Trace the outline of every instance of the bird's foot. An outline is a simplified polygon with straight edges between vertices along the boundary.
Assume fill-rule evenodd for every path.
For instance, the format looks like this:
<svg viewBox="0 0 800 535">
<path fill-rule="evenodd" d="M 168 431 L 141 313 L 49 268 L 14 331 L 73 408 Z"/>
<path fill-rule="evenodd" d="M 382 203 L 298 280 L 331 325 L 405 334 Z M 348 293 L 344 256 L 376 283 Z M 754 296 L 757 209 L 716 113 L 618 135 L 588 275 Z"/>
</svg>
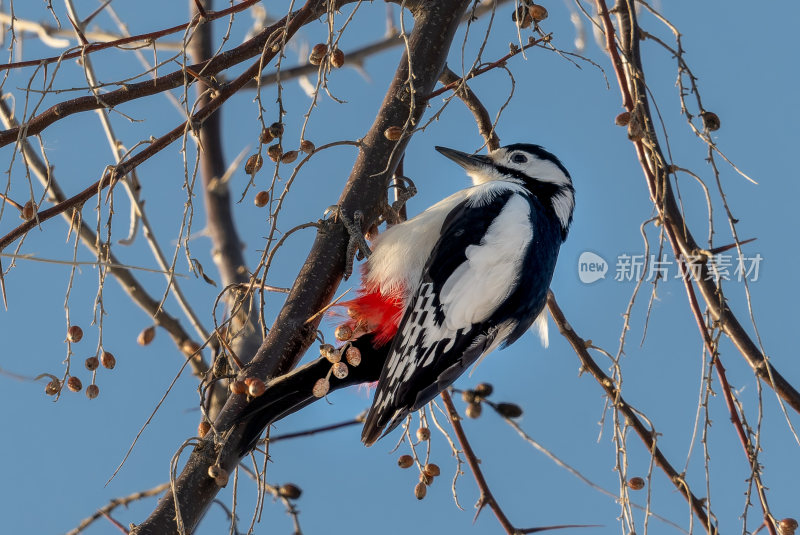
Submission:
<svg viewBox="0 0 800 535">
<path fill-rule="evenodd" d="M 414 183 L 410 178 L 403 176 L 394 176 L 394 183 L 389 186 L 391 188 L 396 188 L 395 200 L 389 206 L 388 202 L 383 208 L 382 218 L 387 224 L 392 225 L 402 222 L 406 219 L 404 211 L 405 203 L 417 193 L 417 189 Z"/>
<path fill-rule="evenodd" d="M 370 256 L 372 253 L 361 229 L 361 225 L 363 221 L 363 213 L 359 210 L 354 211 L 352 220 L 347 217 L 339 205 L 332 205 L 325 212 L 326 215 L 331 214 L 334 219 L 341 220 L 349 236 L 347 247 L 344 278 L 348 279 L 352 273 L 354 258 L 361 260 Z"/>
</svg>

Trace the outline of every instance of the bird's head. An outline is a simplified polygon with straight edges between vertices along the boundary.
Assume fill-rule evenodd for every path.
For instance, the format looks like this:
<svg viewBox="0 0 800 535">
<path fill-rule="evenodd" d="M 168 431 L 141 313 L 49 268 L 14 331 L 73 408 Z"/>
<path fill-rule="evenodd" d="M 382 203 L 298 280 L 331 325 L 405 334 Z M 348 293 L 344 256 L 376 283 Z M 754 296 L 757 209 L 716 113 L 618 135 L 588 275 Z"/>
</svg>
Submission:
<svg viewBox="0 0 800 535">
<path fill-rule="evenodd" d="M 565 238 L 572 220 L 575 201 L 573 184 L 569 173 L 557 157 L 538 145 L 518 143 L 505 146 L 492 151 L 489 155 L 472 155 L 452 149 L 436 146 L 436 150 L 457 163 L 465 169 L 475 185 L 483 184 L 492 181 L 508 181 L 523 186 L 539 199 L 544 205 L 552 207 L 561 225 L 563 239 Z"/>
</svg>

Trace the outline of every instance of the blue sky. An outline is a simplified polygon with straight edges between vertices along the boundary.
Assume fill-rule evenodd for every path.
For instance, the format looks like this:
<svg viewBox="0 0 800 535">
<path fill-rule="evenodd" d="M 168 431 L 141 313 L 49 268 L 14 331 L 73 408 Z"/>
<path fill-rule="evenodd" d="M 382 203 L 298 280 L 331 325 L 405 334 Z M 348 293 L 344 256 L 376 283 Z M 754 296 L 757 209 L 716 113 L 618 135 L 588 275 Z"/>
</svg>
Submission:
<svg viewBox="0 0 800 535">
<path fill-rule="evenodd" d="M 197 426 L 197 383 L 187 372 L 180 378 L 115 479 L 104 485 L 181 366 L 181 357 L 163 331 L 149 347 L 137 346 L 136 334 L 150 323 L 113 281 L 105 286 L 104 346 L 117 356 L 117 368 L 98 372 L 99 397 L 91 402 L 82 394 L 65 393 L 57 403 L 43 394 L 44 382 L 31 383 L 0 374 L 0 411 L 6 430 L 0 453 L 5 461 L 0 490 L 3 532 L 63 533 L 108 501 L 167 481 L 170 457 Z M 791 327 L 798 318 L 797 253 L 792 218 L 800 188 L 795 160 L 800 112 L 795 97 L 798 78 L 794 32 L 800 6 L 784 1 L 779 9 L 755 9 L 750 2 L 667 2 L 663 12 L 679 30 L 706 107 L 720 116 L 723 127 L 712 136 L 722 151 L 759 184 L 750 183 L 720 161 L 720 180 L 743 238 L 758 237 L 743 250 L 762 257 L 758 280 L 751 281 L 752 308 L 766 352 L 788 380 L 800 383 Z M 618 347 L 623 315 L 635 283 L 614 280 L 620 256 L 645 254 L 639 226 L 653 215 L 643 175 L 624 130 L 613 124 L 622 107 L 609 62 L 590 36 L 583 54 L 606 71 L 578 60 L 579 68 L 554 53 L 536 49 L 510 60 L 515 94 L 497 125 L 501 141 L 540 143 L 560 157 L 573 176 L 577 194 L 575 221 L 562 251 L 552 287 L 571 325 L 581 335 L 614 355 Z M 467 468 L 456 484 L 463 512 L 454 505 L 449 483 L 457 467 L 446 440 L 435 431 L 431 457 L 443 470 L 421 503 L 412 496 L 417 474 L 395 467 L 397 432 L 367 450 L 360 444 L 358 428 L 274 444 L 268 474 L 270 483 L 294 482 L 305 490 L 298 504 L 303 532 L 396 533 L 415 532 L 501 533 L 489 510 L 473 521 L 476 487 Z M 611 412 L 604 413 L 603 392 L 590 376 L 579 374 L 579 360 L 551 323 L 550 349 L 544 350 L 532 334 L 489 358 L 456 385 L 463 388 L 485 381 L 495 385 L 494 401 L 514 401 L 526 410 L 520 423 L 526 432 L 597 485 L 618 493 Z M 701 341 L 679 280 L 660 283 L 641 345 L 651 285 L 645 283 L 634 306 L 622 368 L 624 397 L 654 423 L 664 452 L 701 497 L 707 494 L 700 439 L 689 454 L 701 385 Z M 482 417 L 464 424 L 497 500 L 518 527 L 577 523 L 602 525 L 593 533 L 618 533 L 620 506 L 534 450 L 488 410 Z M 21 375 L 61 374 L 66 353 L 64 299 L 70 275 L 69 266 L 22 261 L 6 277 L 9 309 L 0 311 L 1 369 Z M 400 56 L 397 47 L 366 60 L 363 74 L 349 67 L 331 73 L 329 89 L 344 105 L 322 95 L 305 135 L 317 144 L 361 137 L 369 127 Z M 461 170 L 433 150 L 435 144 L 472 152 L 482 144 L 469 112 L 455 100 L 438 120 L 414 136 L 406 153 L 405 170 L 421 190 L 408 204 L 412 215 L 468 183 Z M 699 174 L 712 190 L 717 246 L 730 242 L 730 234 L 703 144 L 690 132 L 679 112 L 675 60 L 649 39 L 641 43 L 647 81 L 663 117 L 675 163 Z M 710 502 L 724 532 L 741 532 L 748 467 L 719 394 L 709 401 Z M 63 189 L 72 194 L 99 178 L 111 155 L 95 114 L 89 113 L 61 120 L 46 131 L 42 140 Z M 777 518 L 797 515 L 797 444 L 771 390 L 763 389 L 762 457 L 770 507 Z M 353 147 L 340 147 L 314 157 L 298 177 L 281 218 L 282 230 L 319 217 L 337 198 L 356 156 Z M 176 244 L 185 200 L 183 160 L 178 143 L 139 168 L 146 208 L 170 256 Z M 111 119 L 127 147 L 177 126 L 180 116 L 164 97 L 122 106 Z M 98 273 L 87 265 L 78 269 L 69 298 L 72 321 L 85 327 L 73 365 L 86 385 L 90 381 L 81 361 L 94 352 L 99 330 L 91 325 Z M 363 390 L 342 391 L 277 424 L 276 435 L 352 418 L 370 403 Z M 249 146 L 252 153 L 260 130 L 252 93 L 241 93 L 223 111 L 226 156 L 229 161 Z M 114 5 L 134 34 L 186 21 L 185 6 L 151 1 Z M 752 373 L 730 342 L 722 340 L 722 358 L 752 426 L 757 424 L 759 391 Z M 20 252 L 67 261 L 73 257 L 64 222 L 55 219 L 30 233 Z M 253 189 L 235 209 L 248 261 L 255 266 L 268 229 L 263 211 L 252 204 Z M 686 503 L 657 468 L 652 470 L 651 510 L 688 530 L 690 514 Z M 339 44 L 345 52 L 383 37 L 385 6 L 365 3 Z M 313 238 L 311 230 L 296 234 L 278 254 L 270 283 L 290 286 Z M 182 251 L 177 264 L 181 284 L 207 328 L 217 290 L 191 275 Z M 678 183 L 689 221 L 698 239 L 708 235 L 705 199 L 695 180 L 682 176 Z M 506 74 L 496 70 L 470 83 L 493 115 L 503 105 L 512 86 Z M 283 85 L 287 139 L 296 141 L 310 101 L 294 80 Z M 562 50 L 574 51 L 569 2 L 548 2 L 549 17 L 542 25 Z M 509 4 L 500 8 L 483 58 L 499 59 L 517 37 Z M 117 80 L 140 68 L 133 55 L 108 52 L 93 57 L 101 81 Z M 268 500 L 255 533 L 291 533 L 291 522 L 281 504 Z M 190 248 L 215 279 L 198 197 Z M 587 285 L 579 277 L 578 258 L 589 250 L 609 263 L 606 278 Z M 627 438 L 629 475 L 648 476 L 649 454 L 633 434 Z M 5 146 L 0 161 L 10 164 L 10 196 L 26 198 L 25 170 Z M 132 247 L 117 246 L 116 252 L 127 264 L 155 268 L 141 235 Z M 743 286 L 732 279 L 723 286 L 731 306 L 752 334 Z M 246 532 L 255 499 L 255 486 L 241 478 L 238 500 L 240 526 Z M 156 503 L 149 498 L 113 513 L 122 524 L 141 522 Z M 85 85 L 80 67 L 67 61 L 54 86 L 65 89 Z M 221 533 L 228 524 L 223 509 L 214 505 L 197 533 Z M 20 110 L 30 70 L 14 72 L 5 85 Z M 18 18 L 50 21 L 42 3 L 14 4 Z M 114 239 L 127 233 L 127 200 L 115 197 Z M 297 42 L 312 44 L 324 39 L 325 26 L 318 22 L 299 31 Z M 237 16 L 227 48 L 239 43 L 252 21 L 246 13 Z M 25 59 L 59 53 L 28 38 L 22 51 Z M 165 281 L 159 274 L 137 273 L 154 296 L 164 293 Z M 670 43 L 671 33 L 644 13 L 642 26 Z M 273 86 L 264 91 L 267 122 L 278 118 Z M 465 48 L 469 64 L 486 25 L 480 21 Z M 680 533 L 676 527 L 651 518 L 647 530 L 654 534 Z M 8 206 L 0 219 L 0 235 L 20 222 Z M 248 177 L 239 169 L 230 182 L 235 197 L 243 193 Z M 452 47 L 450 66 L 459 66 L 463 29 Z M 759 505 L 749 512 L 748 531 L 758 528 Z M 101 520 L 85 533 L 109 533 L 113 528 Z M 282 300 L 272 296 L 265 313 L 272 319 Z M 102 29 L 114 29 L 113 21 L 103 14 L 94 21 Z M 272 172 L 256 175 L 257 190 L 267 186 Z M 85 17 L 97 4 L 85 1 L 77 8 Z M 655 249 L 658 228 L 649 225 L 646 230 Z M 289 50 L 285 64 L 297 64 L 297 49 Z M 165 305 L 173 315 L 181 315 L 172 297 Z M 46 101 L 48 105 L 79 93 L 63 93 Z M 636 511 L 637 533 L 643 532 L 642 511 Z M 91 255 L 81 247 L 77 259 L 91 262 Z M 219 497 L 230 505 L 231 485 Z M 94 206 L 86 206 L 84 217 L 95 218 Z M 644 505 L 646 490 L 631 497 Z M 280 17 L 284 5 L 268 11 Z M 594 354 L 604 368 L 609 360 Z"/>
</svg>

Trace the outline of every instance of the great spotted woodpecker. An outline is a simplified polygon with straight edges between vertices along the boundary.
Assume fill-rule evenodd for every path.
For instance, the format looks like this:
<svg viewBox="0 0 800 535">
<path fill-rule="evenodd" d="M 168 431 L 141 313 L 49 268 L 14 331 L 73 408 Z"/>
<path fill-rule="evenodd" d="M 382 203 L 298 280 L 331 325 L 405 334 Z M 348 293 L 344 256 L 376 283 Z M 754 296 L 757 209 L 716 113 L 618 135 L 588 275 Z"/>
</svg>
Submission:
<svg viewBox="0 0 800 535">
<path fill-rule="evenodd" d="M 489 156 L 473 155 L 437 146 L 437 150 L 463 167 L 475 185 L 455 193 L 415 217 L 386 230 L 377 239 L 364 270 L 363 283 L 357 298 L 347 303 L 352 320 L 352 328 L 370 333 L 375 347 L 390 346 L 364 426 L 361 440 L 368 446 L 402 422 L 408 414 L 421 408 L 456 380 L 469 366 L 501 345 L 506 346 L 518 339 L 535 322 L 546 344 L 547 322 L 543 312 L 560 245 L 566 239 L 573 215 L 574 190 L 570 175 L 557 157 L 535 144 L 514 144 L 493 151 Z"/>
<path fill-rule="evenodd" d="M 246 406 L 239 419 L 245 426 L 240 454 L 252 450 L 265 426 L 315 401 L 311 386 L 322 377 L 330 377 L 330 391 L 358 383 L 378 380 L 375 397 L 364 424 L 362 440 L 368 446 L 400 424 L 408 414 L 421 408 L 456 380 L 469 366 L 501 345 L 510 345 L 534 324 L 546 345 L 547 325 L 544 309 L 560 246 L 567 237 L 574 209 L 574 188 L 569 174 L 558 158 L 538 145 L 514 144 L 493 151 L 489 156 L 473 155 L 437 146 L 437 150 L 463 167 L 475 184 L 450 196 L 415 217 L 390 228 L 378 236 L 363 270 L 362 285 L 356 298 L 342 305 L 348 306 L 348 325 L 355 338 L 347 342 L 363 354 L 362 363 L 343 379 L 331 377 L 329 362 L 321 358 L 269 383 L 266 392 Z"/>
</svg>

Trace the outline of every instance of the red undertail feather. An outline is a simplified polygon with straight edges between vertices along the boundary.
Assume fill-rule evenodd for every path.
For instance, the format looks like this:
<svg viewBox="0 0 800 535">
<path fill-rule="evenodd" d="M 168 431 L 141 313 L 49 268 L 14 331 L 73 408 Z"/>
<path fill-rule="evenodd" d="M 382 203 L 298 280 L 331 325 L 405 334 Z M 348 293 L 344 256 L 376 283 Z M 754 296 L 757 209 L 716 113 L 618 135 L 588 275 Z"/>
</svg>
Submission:
<svg viewBox="0 0 800 535">
<path fill-rule="evenodd" d="M 403 311 L 403 289 L 399 288 L 387 295 L 383 295 L 378 287 L 363 287 L 358 290 L 358 297 L 339 305 L 346 307 L 351 320 L 346 324 L 352 328 L 354 333 L 363 332 L 371 332 L 375 334 L 375 347 L 380 347 L 391 341 L 396 334 Z"/>
</svg>

